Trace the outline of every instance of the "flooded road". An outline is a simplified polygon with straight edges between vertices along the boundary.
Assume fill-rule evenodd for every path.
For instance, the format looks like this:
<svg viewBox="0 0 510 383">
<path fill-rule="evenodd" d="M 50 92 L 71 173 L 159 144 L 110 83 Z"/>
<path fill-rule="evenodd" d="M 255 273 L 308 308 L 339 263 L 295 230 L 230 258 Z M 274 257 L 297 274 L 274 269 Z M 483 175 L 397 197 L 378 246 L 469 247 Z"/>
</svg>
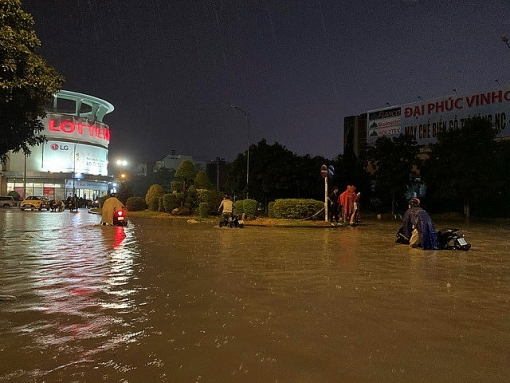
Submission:
<svg viewBox="0 0 510 383">
<path fill-rule="evenodd" d="M 248 227 L 244 229 L 217 228 L 211 223 L 188 224 L 185 220 L 133 219 L 127 228 L 98 226 L 101 217 L 86 213 L 21 212 L 15 209 L 0 209 L 0 295 L 16 295 L 16 301 L 0 301 L 0 382 L 296 382 L 509 382 L 510 367 L 510 227 L 503 225 L 459 224 L 473 248 L 469 251 L 424 251 L 393 243 L 399 223 L 370 221 L 357 228 L 302 228 Z"/>
</svg>

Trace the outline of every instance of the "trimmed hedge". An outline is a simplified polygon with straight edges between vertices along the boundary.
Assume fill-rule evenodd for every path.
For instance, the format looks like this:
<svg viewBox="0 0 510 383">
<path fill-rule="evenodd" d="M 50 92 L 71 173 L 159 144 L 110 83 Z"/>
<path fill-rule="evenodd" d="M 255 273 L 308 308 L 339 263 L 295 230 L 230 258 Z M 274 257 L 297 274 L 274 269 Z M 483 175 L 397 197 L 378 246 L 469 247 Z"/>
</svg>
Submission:
<svg viewBox="0 0 510 383">
<path fill-rule="evenodd" d="M 177 198 L 177 195 L 173 193 L 170 193 L 163 195 L 162 200 L 163 210 L 167 213 L 171 213 L 174 209 L 178 207 L 179 205 Z"/>
<path fill-rule="evenodd" d="M 244 200 L 238 200 L 234 202 L 234 213 L 237 215 L 242 215 L 244 212 L 245 214 L 244 207 Z"/>
<path fill-rule="evenodd" d="M 274 218 L 287 219 L 302 219 L 309 218 L 324 208 L 324 202 L 311 199 L 276 199 L 272 208 L 272 214 Z M 315 217 L 324 219 L 324 212 L 322 212 Z"/>
<path fill-rule="evenodd" d="M 258 207 L 258 203 L 256 200 L 250 199 L 246 199 L 242 200 L 238 200 L 234 202 L 234 213 L 237 215 L 242 215 L 243 213 L 248 217 L 254 217 L 257 215 Z"/>
<path fill-rule="evenodd" d="M 268 216 L 269 218 L 273 218 L 275 217 L 274 214 L 274 209 L 275 201 L 271 201 L 270 203 L 269 201 L 268 208 Z"/>
<path fill-rule="evenodd" d="M 258 203 L 256 200 L 250 199 L 245 199 L 243 202 L 243 209 L 246 216 L 251 217 L 255 217 L 257 214 L 258 207 Z"/>
</svg>

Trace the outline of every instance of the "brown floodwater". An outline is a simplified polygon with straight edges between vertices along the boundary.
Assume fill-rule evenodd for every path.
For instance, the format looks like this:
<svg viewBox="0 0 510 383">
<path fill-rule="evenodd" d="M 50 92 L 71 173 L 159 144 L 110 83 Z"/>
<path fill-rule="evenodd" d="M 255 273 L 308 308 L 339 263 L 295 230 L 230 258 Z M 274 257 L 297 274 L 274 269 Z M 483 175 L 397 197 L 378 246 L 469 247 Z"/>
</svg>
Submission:
<svg viewBox="0 0 510 383">
<path fill-rule="evenodd" d="M 510 229 L 509 225 L 457 223 L 473 248 L 468 251 L 424 251 L 393 243 L 399 222 L 366 221 L 360 227 L 310 228 L 247 227 L 243 229 L 219 228 L 210 223 L 189 224 L 185 220 L 133 219 L 126 228 L 99 226 L 100 217 L 83 211 L 78 213 L 24 212 L 4 208 L 0 212 L 0 295 L 13 295 L 17 299 L 0 301 L 0 382 L 291 382 L 295 383 L 338 382 L 508 382 L 510 378 Z"/>
</svg>

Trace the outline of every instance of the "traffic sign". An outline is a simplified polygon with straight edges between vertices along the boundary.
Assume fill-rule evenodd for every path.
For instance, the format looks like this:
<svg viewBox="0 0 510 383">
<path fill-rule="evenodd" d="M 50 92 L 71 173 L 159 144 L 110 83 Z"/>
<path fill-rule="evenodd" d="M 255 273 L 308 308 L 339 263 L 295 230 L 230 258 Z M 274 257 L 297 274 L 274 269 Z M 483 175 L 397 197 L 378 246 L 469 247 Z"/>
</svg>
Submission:
<svg viewBox="0 0 510 383">
<path fill-rule="evenodd" d="M 326 165 L 322 165 L 321 168 L 321 175 L 324 179 L 325 178 L 328 176 L 328 169 Z"/>
<path fill-rule="evenodd" d="M 328 170 L 328 176 L 329 178 L 333 178 L 335 174 L 335 168 L 331 165 L 329 165 Z"/>
</svg>

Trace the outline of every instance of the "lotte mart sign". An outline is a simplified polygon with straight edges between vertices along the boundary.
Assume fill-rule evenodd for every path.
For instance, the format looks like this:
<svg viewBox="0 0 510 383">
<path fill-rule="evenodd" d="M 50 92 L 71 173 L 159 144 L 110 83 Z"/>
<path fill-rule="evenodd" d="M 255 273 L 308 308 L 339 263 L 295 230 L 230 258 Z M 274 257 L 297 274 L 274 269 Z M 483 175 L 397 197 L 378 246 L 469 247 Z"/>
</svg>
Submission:
<svg viewBox="0 0 510 383">
<path fill-rule="evenodd" d="M 499 132 L 498 137 L 510 137 L 510 87 L 503 87 L 497 89 L 484 92 L 450 96 L 426 100 L 378 110 L 368 111 L 367 116 L 367 143 L 373 143 L 381 136 L 395 137 L 404 134 L 413 136 L 419 145 L 423 145 L 435 142 L 439 132 L 455 129 L 462 129 L 466 120 L 473 117 L 478 116 L 488 119 Z"/>
<path fill-rule="evenodd" d="M 45 126 L 44 135 L 50 139 L 60 139 L 71 140 L 79 142 L 85 142 L 102 146 L 103 147 L 108 148 L 110 137 L 110 131 L 108 125 L 96 121 L 92 122 L 85 118 L 73 116 L 51 114 L 46 117 L 43 122 Z"/>
</svg>

